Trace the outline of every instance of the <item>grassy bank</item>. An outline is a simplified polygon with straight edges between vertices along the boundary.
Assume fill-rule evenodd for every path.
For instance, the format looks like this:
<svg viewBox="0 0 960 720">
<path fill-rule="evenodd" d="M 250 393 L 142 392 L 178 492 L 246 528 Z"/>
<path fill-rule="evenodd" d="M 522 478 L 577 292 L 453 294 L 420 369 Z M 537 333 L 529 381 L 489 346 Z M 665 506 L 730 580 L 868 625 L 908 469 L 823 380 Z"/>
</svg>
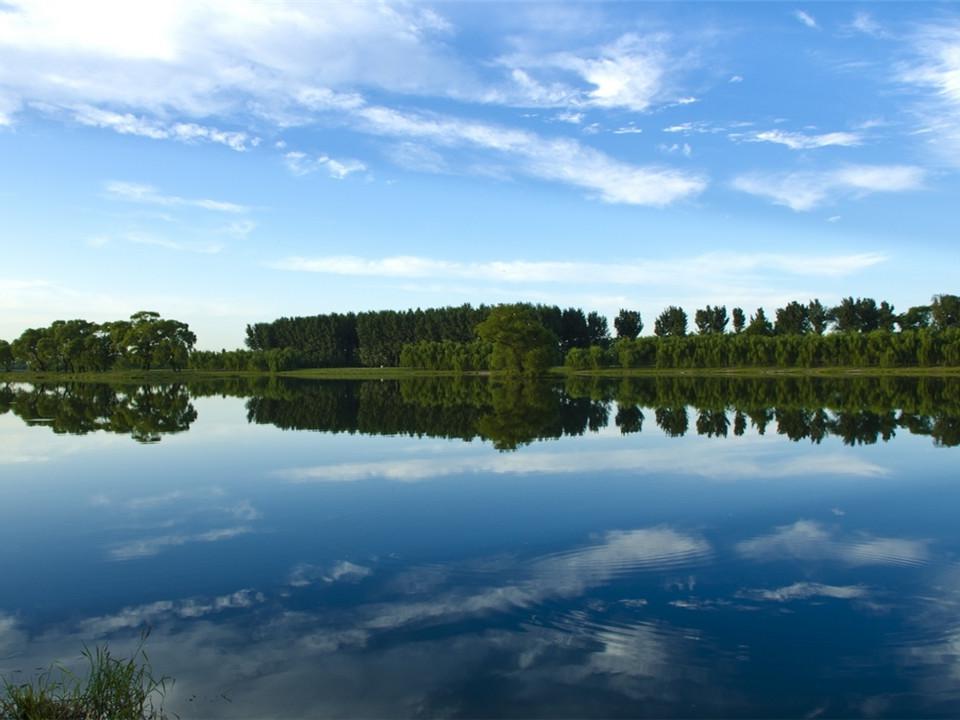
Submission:
<svg viewBox="0 0 960 720">
<path fill-rule="evenodd" d="M 305 369 L 275 373 L 256 371 L 210 371 L 188 370 L 177 372 L 166 370 L 145 371 L 139 370 L 92 373 L 65 373 L 20 371 L 0 372 L 0 382 L 56 383 L 73 382 L 91 382 L 137 384 L 187 383 L 193 381 L 239 378 L 281 377 L 324 380 L 392 380 L 422 377 L 446 377 L 485 376 L 491 374 L 484 372 L 458 373 L 451 371 L 436 371 L 401 368 L 365 368 L 348 367 Z M 553 377 L 667 377 L 671 376 L 702 377 L 730 376 L 743 377 L 809 377 L 960 376 L 960 367 L 912 367 L 890 368 L 864 367 L 785 368 L 781 367 L 755 368 L 706 368 L 672 369 L 641 368 L 633 369 L 609 368 L 589 370 L 573 370 L 563 367 L 553 367 L 548 374 Z"/>
<path fill-rule="evenodd" d="M 340 380 L 364 380 L 397 379 L 416 377 L 453 377 L 459 374 L 452 371 L 434 371 L 399 368 L 365 368 L 347 367 L 343 368 L 327 368 L 305 369 L 272 373 L 264 371 L 225 371 L 186 370 L 177 372 L 169 370 L 133 370 L 80 373 L 14 371 L 0 372 L 0 382 L 58 383 L 71 382 L 136 383 L 141 384 L 184 383 L 192 381 L 237 378 L 289 377 L 294 378 Z M 475 375 L 486 373 L 466 373 Z"/>
<path fill-rule="evenodd" d="M 53 666 L 29 681 L 16 682 L 4 677 L 0 683 L 0 720 L 85 720 L 89 719 L 132 720 L 167 720 L 162 706 L 166 689 L 173 682 L 167 678 L 154 678 L 142 641 L 131 659 L 114 657 L 107 646 L 85 649 L 82 654 L 88 665 L 86 675 L 81 679 L 68 670 L 58 666 Z"/>
<path fill-rule="evenodd" d="M 868 367 L 824 367 L 810 368 L 758 367 L 738 368 L 694 368 L 672 369 L 641 368 L 633 369 L 609 368 L 586 370 L 574 370 L 564 367 L 552 368 L 551 373 L 566 376 L 591 377 L 672 377 L 680 376 L 691 377 L 777 377 L 785 376 L 796 377 L 873 377 L 896 376 L 913 377 L 936 376 L 960 376 L 960 367 L 912 367 L 890 368 Z"/>
</svg>

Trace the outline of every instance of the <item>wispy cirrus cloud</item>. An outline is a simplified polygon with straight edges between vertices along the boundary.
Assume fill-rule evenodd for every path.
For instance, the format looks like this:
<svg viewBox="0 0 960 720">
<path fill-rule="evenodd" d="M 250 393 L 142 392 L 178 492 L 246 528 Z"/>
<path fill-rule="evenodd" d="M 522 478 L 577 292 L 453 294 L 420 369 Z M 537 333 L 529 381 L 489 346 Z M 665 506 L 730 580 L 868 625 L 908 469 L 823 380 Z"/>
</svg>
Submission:
<svg viewBox="0 0 960 720">
<path fill-rule="evenodd" d="M 902 63 L 896 68 L 895 79 L 903 85 L 919 90 L 924 94 L 912 107 L 920 126 L 913 134 L 927 137 L 932 153 L 938 162 L 956 166 L 960 165 L 960 19 L 935 25 L 931 24 L 920 26 L 909 40 L 913 56 L 910 61 Z"/>
<path fill-rule="evenodd" d="M 539 179 L 571 185 L 588 190 L 605 202 L 640 205 L 663 206 L 701 193 L 707 185 L 707 179 L 701 174 L 658 166 L 641 166 L 621 161 L 569 138 L 546 138 L 532 132 L 481 122 L 440 115 L 405 112 L 381 106 L 364 106 L 351 111 L 358 129 L 368 133 L 427 141 L 443 146 L 477 148 L 501 154 L 521 173 Z"/>
<path fill-rule="evenodd" d="M 363 162 L 353 159 L 335 159 L 325 155 L 320 155 L 312 157 L 303 152 L 297 151 L 289 151 L 284 156 L 284 162 L 287 168 L 295 175 L 301 176 L 313 173 L 324 169 L 331 178 L 341 180 L 354 173 L 364 171 L 368 168 Z"/>
<path fill-rule="evenodd" d="M 503 157 L 463 163 L 461 173 L 498 164 L 497 175 L 520 175 L 581 188 L 605 202 L 659 207 L 699 194 L 707 185 L 706 174 L 627 162 L 565 137 L 550 138 L 485 122 L 369 104 L 362 94 L 366 89 L 510 105 L 539 105 L 563 108 L 568 119 L 579 119 L 579 108 L 646 110 L 658 102 L 686 102 L 692 99 L 670 89 L 665 77 L 678 62 L 667 49 L 670 38 L 662 34 L 627 34 L 592 49 L 520 55 L 496 61 L 510 70 L 510 82 L 479 80 L 477 70 L 467 70 L 440 41 L 452 28 L 440 14 L 414 5 L 295 4 L 244 4 L 244 12 L 231 12 L 218 5 L 175 4 L 138 13 L 112 8 L 109 34 L 94 7 L 81 13 L 68 3 L 55 13 L 38 3 L 16 3 L 12 12 L 0 14 L 0 119 L 12 123 L 18 110 L 27 107 L 129 135 L 194 143 L 216 143 L 241 151 L 257 146 L 260 138 L 245 130 L 225 130 L 200 120 L 216 118 L 244 125 L 296 126 L 323 120 L 356 131 L 426 144 L 465 148 Z M 323 169 L 339 180 L 362 169 L 360 161 L 286 156 L 290 171 L 301 174 Z"/>
<path fill-rule="evenodd" d="M 888 37 L 888 33 L 884 28 L 869 12 L 863 11 L 859 11 L 855 13 L 849 25 L 849 29 L 855 32 L 878 38 Z"/>
<path fill-rule="evenodd" d="M 737 135 L 733 139 L 743 139 L 750 142 L 765 142 L 784 145 L 792 150 L 806 150 L 833 146 L 852 147 L 862 145 L 863 139 L 860 134 L 849 132 L 834 132 L 818 134 L 809 134 L 776 130 L 770 130 L 747 134 L 743 136 Z"/>
<path fill-rule="evenodd" d="M 874 193 L 888 193 L 918 190 L 923 188 L 926 172 L 923 168 L 911 165 L 849 165 L 834 170 L 824 171 L 777 173 L 750 173 L 738 176 L 733 180 L 732 185 L 737 190 L 772 200 L 776 204 L 783 205 L 798 212 L 811 210 L 839 196 L 848 197 L 858 197 Z"/>
<path fill-rule="evenodd" d="M 136 135 L 153 139 L 170 139 L 187 143 L 210 142 L 224 145 L 238 152 L 243 152 L 260 144 L 260 138 L 241 131 L 227 131 L 190 122 L 175 122 L 171 123 L 132 114 L 128 112 L 121 113 L 94 107 L 87 105 L 82 105 L 69 111 L 74 120 L 84 125 L 110 129 L 120 134 Z"/>
<path fill-rule="evenodd" d="M 430 278 L 447 279 L 454 278 L 515 283 L 591 283 L 636 285 L 689 283 L 695 284 L 705 277 L 716 277 L 720 274 L 739 275 L 773 271 L 805 276 L 838 277 L 853 274 L 886 261 L 887 256 L 881 253 L 859 253 L 813 256 L 797 254 L 764 254 L 713 253 L 667 261 L 626 261 L 619 263 L 603 263 L 560 261 L 528 261 L 520 260 L 477 262 L 466 262 L 414 256 L 396 256 L 371 259 L 346 255 L 312 257 L 289 257 L 269 264 L 274 269 L 338 275 L 414 279 Z"/>
<path fill-rule="evenodd" d="M 819 29 L 819 26 L 815 18 L 809 13 L 800 9 L 796 9 L 792 14 L 794 18 L 805 26 L 812 29 Z"/>
<path fill-rule="evenodd" d="M 146 184 L 123 181 L 110 181 L 105 184 L 105 191 L 108 197 L 124 201 L 170 207 L 193 207 L 212 211 L 237 214 L 248 212 L 250 208 L 236 203 L 205 198 L 187 198 L 175 195 L 165 194 L 159 191 L 153 186 Z"/>
<path fill-rule="evenodd" d="M 224 243 L 207 241 L 195 242 L 186 242 L 179 240 L 174 240 L 164 236 L 141 231 L 131 231 L 118 236 L 120 240 L 137 245 L 152 246 L 172 250 L 189 252 L 208 255 L 214 255 L 220 253 L 225 247 Z M 110 238 L 103 236 L 96 237 L 98 247 L 107 244 Z"/>
</svg>

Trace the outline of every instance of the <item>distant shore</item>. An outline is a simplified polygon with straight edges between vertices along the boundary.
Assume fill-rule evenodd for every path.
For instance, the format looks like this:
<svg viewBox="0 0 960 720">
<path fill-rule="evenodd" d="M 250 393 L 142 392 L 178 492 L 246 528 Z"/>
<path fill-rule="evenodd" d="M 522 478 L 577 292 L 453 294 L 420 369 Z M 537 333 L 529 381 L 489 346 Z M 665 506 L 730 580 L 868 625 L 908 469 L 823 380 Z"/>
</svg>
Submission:
<svg viewBox="0 0 960 720">
<path fill-rule="evenodd" d="M 461 372 L 421 370 L 395 367 L 369 368 L 346 367 L 303 369 L 273 373 L 264 371 L 144 370 L 111 371 L 91 373 L 73 373 L 18 371 L 0 372 L 0 382 L 62 383 L 70 382 L 141 383 L 165 383 L 234 378 L 263 378 L 276 377 L 327 380 L 392 380 L 422 377 L 483 377 L 497 375 L 488 371 Z M 787 368 L 781 367 L 755 368 L 698 368 L 666 369 L 656 368 L 572 370 L 564 367 L 553 367 L 542 377 L 553 378 L 574 377 L 597 377 L 612 378 L 627 377 L 718 376 L 741 377 L 868 377 L 901 376 L 911 377 L 932 376 L 960 377 L 960 367 L 902 367 L 898 368 L 854 367 Z"/>
</svg>

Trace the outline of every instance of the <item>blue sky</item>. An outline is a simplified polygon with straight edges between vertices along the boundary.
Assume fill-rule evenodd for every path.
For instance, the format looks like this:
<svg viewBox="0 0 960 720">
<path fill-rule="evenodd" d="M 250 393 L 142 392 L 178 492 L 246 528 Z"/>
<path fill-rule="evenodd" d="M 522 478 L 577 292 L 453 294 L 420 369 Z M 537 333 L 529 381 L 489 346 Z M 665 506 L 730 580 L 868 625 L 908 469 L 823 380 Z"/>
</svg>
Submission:
<svg viewBox="0 0 960 720">
<path fill-rule="evenodd" d="M 113 319 L 147 308 L 191 323 L 205 348 L 238 347 L 246 323 L 294 314 L 519 300 L 581 306 L 613 315 L 622 306 L 641 310 L 648 330 L 666 304 L 775 308 L 792 299 L 834 302 L 849 294 L 888 299 L 901 309 L 960 288 L 956 203 L 960 193 L 960 7 L 950 4 L 745 3 L 685 4 L 418 3 L 28 2 L 0 0 L 0 338 L 58 318 Z"/>
</svg>

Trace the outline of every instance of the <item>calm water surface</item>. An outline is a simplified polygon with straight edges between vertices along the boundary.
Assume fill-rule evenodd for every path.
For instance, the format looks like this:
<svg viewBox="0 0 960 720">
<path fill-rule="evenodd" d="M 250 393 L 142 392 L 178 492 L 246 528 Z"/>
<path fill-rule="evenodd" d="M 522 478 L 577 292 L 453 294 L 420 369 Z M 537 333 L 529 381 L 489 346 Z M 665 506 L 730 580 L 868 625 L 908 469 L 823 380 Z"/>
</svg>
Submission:
<svg viewBox="0 0 960 720">
<path fill-rule="evenodd" d="M 774 716 L 955 717 L 960 715 L 960 388 L 957 380 L 709 380 L 663 379 L 556 384 L 439 380 L 349 383 L 259 381 L 156 387 L 0 385 L 0 674 L 14 679 L 56 659 L 74 663 L 83 643 L 108 642 L 119 652 L 131 649 L 144 626 L 152 629 L 147 648 L 156 671 L 177 678 L 164 705 L 185 717 L 509 717 Z"/>
</svg>

